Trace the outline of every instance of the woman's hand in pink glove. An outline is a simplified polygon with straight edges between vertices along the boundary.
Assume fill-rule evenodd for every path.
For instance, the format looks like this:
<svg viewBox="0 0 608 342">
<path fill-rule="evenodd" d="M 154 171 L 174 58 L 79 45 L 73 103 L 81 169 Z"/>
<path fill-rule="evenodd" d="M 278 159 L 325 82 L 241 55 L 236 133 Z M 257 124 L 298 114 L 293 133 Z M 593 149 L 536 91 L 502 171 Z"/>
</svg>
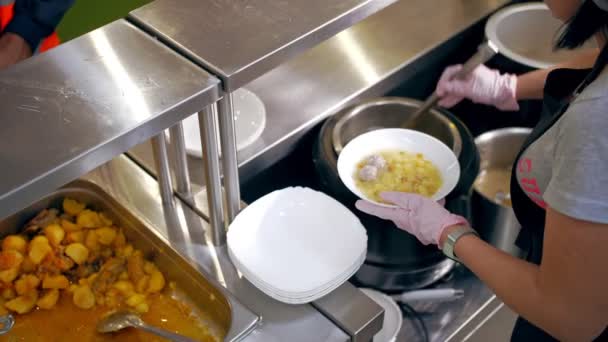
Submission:
<svg viewBox="0 0 608 342">
<path fill-rule="evenodd" d="M 440 238 L 444 230 L 452 226 L 463 225 L 468 225 L 467 220 L 463 217 L 452 214 L 441 205 L 430 199 L 416 194 L 393 192 L 385 192 L 380 195 L 384 200 L 394 204 L 398 208 L 392 208 L 379 206 L 369 202 L 361 200 L 357 201 L 356 206 L 359 210 L 386 220 L 391 220 L 400 228 L 417 237 L 423 245 L 434 244 L 439 245 Z"/>
<path fill-rule="evenodd" d="M 501 74 L 496 70 L 490 69 L 483 65 L 478 67 L 464 79 L 456 79 L 455 75 L 462 69 L 462 65 L 454 65 L 445 69 L 436 87 L 436 93 L 440 98 L 439 105 L 443 107 L 450 108 L 466 98 L 476 103 L 491 105 L 501 110 L 508 111 L 518 110 L 519 108 L 516 97 L 517 76 L 509 74 Z"/>
</svg>

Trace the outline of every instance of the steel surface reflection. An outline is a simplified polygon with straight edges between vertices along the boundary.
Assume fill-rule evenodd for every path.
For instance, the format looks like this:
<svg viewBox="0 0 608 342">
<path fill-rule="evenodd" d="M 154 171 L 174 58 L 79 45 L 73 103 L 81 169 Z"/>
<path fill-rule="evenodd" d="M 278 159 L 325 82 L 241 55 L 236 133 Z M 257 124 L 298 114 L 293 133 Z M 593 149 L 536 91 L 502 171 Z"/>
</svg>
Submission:
<svg viewBox="0 0 608 342">
<path fill-rule="evenodd" d="M 130 114 L 143 119 L 147 118 L 150 114 L 150 110 L 137 84 L 130 78 L 129 74 L 121 62 L 119 57 L 114 50 L 103 30 L 96 30 L 90 33 L 91 38 L 94 47 L 97 51 L 99 55 L 105 57 L 100 60 L 109 72 L 117 88 L 122 90 L 122 96 L 126 99 L 126 103 L 130 108 Z"/>
<path fill-rule="evenodd" d="M 353 31 L 347 30 L 338 34 L 335 39 L 340 49 L 344 50 L 344 55 L 349 63 L 356 72 L 360 75 L 362 80 L 367 84 L 372 84 L 377 83 L 381 76 L 380 73 L 376 71 L 375 66 L 378 62 L 371 59 L 364 49 L 362 42 L 358 41 Z"/>
</svg>

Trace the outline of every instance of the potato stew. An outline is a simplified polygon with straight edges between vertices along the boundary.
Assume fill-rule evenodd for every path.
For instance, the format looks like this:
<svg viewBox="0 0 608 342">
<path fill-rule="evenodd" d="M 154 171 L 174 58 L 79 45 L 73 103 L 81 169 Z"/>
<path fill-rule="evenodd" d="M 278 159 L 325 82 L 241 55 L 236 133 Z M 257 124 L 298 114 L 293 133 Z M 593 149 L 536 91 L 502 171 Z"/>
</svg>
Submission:
<svg viewBox="0 0 608 342">
<path fill-rule="evenodd" d="M 146 333 L 128 329 L 122 332 L 105 335 L 96 333 L 95 326 L 104 316 L 118 310 L 129 310 L 137 313 L 148 323 L 203 341 L 213 341 L 217 340 L 186 304 L 170 294 L 177 286 L 168 281 L 156 265 L 144 257 L 143 253 L 127 241 L 122 229 L 116 225 L 104 214 L 86 208 L 85 204 L 67 198 L 63 200 L 62 210 L 45 209 L 27 224 L 20 234 L 7 236 L 1 241 L 0 264 L 0 314 L 15 313 L 15 325 L 8 335 L 0 336 L 0 340 L 13 341 L 155 341 L 155 337 Z"/>
</svg>

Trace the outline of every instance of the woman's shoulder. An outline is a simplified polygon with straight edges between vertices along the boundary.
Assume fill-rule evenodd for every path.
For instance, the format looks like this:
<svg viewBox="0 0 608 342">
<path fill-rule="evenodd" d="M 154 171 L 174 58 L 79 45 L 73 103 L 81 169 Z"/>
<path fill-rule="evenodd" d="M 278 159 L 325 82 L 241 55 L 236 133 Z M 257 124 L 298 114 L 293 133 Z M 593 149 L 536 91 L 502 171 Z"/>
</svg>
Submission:
<svg viewBox="0 0 608 342">
<path fill-rule="evenodd" d="M 599 101 L 603 100 L 604 102 L 608 101 L 608 66 L 598 75 L 598 77 L 586 87 L 576 99 L 573 104 L 580 102 L 591 101 Z"/>
<path fill-rule="evenodd" d="M 584 89 L 572 103 L 564 115 L 560 120 L 559 125 L 562 133 L 573 133 L 573 129 L 577 135 L 584 132 L 592 134 L 591 137 L 596 138 L 598 134 L 604 135 L 608 129 L 608 68 L 599 75 L 597 79 Z"/>
</svg>

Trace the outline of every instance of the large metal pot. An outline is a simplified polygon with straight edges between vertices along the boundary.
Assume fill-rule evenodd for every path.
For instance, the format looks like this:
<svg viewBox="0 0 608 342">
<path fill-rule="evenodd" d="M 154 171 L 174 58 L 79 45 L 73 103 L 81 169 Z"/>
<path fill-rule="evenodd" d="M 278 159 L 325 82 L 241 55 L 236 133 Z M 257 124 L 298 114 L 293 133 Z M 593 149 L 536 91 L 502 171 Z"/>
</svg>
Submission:
<svg viewBox="0 0 608 342">
<path fill-rule="evenodd" d="M 313 159 L 319 181 L 324 190 L 347 206 L 358 215 L 368 232 L 368 253 L 365 265 L 361 269 L 356 278 L 366 285 L 387 290 L 400 290 L 425 286 L 440 278 L 451 268 L 452 264 L 435 246 L 424 246 L 418 242 L 416 238 L 396 227 L 392 223 L 359 212 L 354 206 L 357 199 L 343 184 L 339 178 L 336 165 L 338 156 L 334 142 L 337 136 L 343 145 L 360 134 L 374 129 L 399 127 L 420 105 L 420 101 L 404 98 L 386 97 L 366 101 L 360 104 L 342 111 L 326 121 L 322 127 L 313 151 Z M 456 211 L 460 210 L 459 214 L 467 215 L 468 207 L 468 195 L 479 166 L 478 157 L 471 134 L 461 122 L 449 113 L 434 109 L 418 122 L 416 129 L 434 136 L 451 148 L 460 159 L 462 180 L 448 198 L 448 208 Z"/>
<path fill-rule="evenodd" d="M 515 241 L 520 231 L 521 227 L 508 201 L 503 200 L 509 192 L 509 175 L 518 154 L 525 140 L 532 130 L 528 128 L 505 128 L 484 133 L 475 139 L 475 143 L 480 154 L 480 173 L 473 187 L 472 205 L 473 215 L 473 225 L 484 240 L 498 248 L 515 256 L 523 257 L 525 252 L 515 245 Z M 497 190 L 503 193 L 496 194 Z"/>
<path fill-rule="evenodd" d="M 364 133 L 382 128 L 400 127 L 405 121 L 410 113 L 409 109 L 417 107 L 419 103 L 414 100 L 406 98 L 390 97 L 384 97 L 367 101 L 358 105 L 347 111 L 337 120 L 332 132 L 332 141 L 335 153 L 339 154 L 344 146 L 351 140 Z M 434 136 L 451 148 L 454 153 L 457 157 L 460 155 L 462 147 L 462 140 L 460 134 L 456 128 L 447 117 L 438 111 L 431 111 L 428 116 L 422 117 L 415 129 Z"/>
</svg>

